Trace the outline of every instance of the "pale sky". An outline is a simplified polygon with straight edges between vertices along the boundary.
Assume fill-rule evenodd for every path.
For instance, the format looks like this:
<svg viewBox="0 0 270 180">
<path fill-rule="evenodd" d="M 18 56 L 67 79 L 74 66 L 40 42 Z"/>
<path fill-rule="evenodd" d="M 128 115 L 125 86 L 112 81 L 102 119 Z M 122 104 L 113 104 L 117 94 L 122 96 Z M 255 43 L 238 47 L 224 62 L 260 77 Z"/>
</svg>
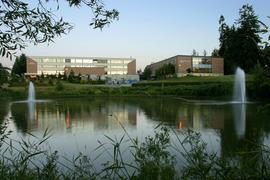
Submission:
<svg viewBox="0 0 270 180">
<path fill-rule="evenodd" d="M 241 0 L 182 0 L 103 0 L 107 7 L 114 8 L 120 12 L 120 19 L 101 31 L 92 29 L 88 25 L 92 17 L 91 12 L 85 8 L 69 8 L 63 0 L 60 0 L 60 10 L 55 13 L 58 17 L 63 16 L 64 19 L 74 25 L 74 29 L 68 34 L 55 39 L 55 42 L 48 45 L 44 44 L 35 46 L 30 44 L 22 52 L 30 56 L 82 56 L 105 57 L 131 57 L 137 59 L 137 69 L 143 69 L 148 64 L 173 56 L 180 54 L 184 54 L 191 55 L 193 48 L 201 54 L 205 49 L 209 55 L 214 48 L 218 48 L 219 44 L 218 22 L 220 15 L 224 15 L 227 24 L 231 25 L 238 17 L 238 12 L 241 6 L 248 3 L 253 6 L 260 20 L 270 26 L 270 19 L 266 17 L 270 15 L 270 0 L 252 0 L 254 1 Z M 0 60 L 4 64 L 10 64 L 10 60 Z M 35 4 L 37 0 L 27 0 Z"/>
</svg>

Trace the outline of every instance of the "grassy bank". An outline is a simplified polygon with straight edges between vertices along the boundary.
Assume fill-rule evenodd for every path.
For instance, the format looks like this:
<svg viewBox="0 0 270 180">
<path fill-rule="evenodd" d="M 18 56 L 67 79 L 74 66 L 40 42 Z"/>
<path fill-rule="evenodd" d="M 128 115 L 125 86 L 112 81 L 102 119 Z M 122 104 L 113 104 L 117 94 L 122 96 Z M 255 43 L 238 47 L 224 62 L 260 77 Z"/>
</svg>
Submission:
<svg viewBox="0 0 270 180">
<path fill-rule="evenodd" d="M 228 83 L 230 84 L 234 82 L 235 75 L 226 75 L 224 76 L 187 76 L 179 78 L 174 78 L 159 80 L 155 80 L 151 81 L 151 80 L 144 81 L 140 81 L 140 82 L 133 85 L 134 86 L 138 87 L 145 86 L 168 86 L 187 85 L 192 85 L 211 84 L 219 84 Z M 252 75 L 248 75 L 247 73 L 246 78 L 246 82 L 248 83 L 252 83 L 254 79 L 254 76 Z"/>
<path fill-rule="evenodd" d="M 231 96 L 232 92 L 232 84 L 211 84 L 209 85 L 203 84 L 199 85 L 184 85 L 161 87 L 156 86 L 152 87 L 147 86 L 145 87 L 102 87 L 90 86 L 74 85 L 64 86 L 62 90 L 56 90 L 55 86 L 36 87 L 36 94 L 37 98 L 43 98 L 66 97 L 70 97 L 93 96 Z M 26 98 L 28 91 L 27 87 L 11 87 L 1 91 L 0 96 L 5 97 Z"/>
<path fill-rule="evenodd" d="M 219 77 L 184 77 L 175 79 L 150 81 L 143 81 L 136 84 L 130 87 L 116 86 L 103 86 L 105 85 L 98 86 L 86 84 L 77 84 L 64 82 L 58 83 L 54 83 L 53 85 L 35 84 L 37 98 L 46 98 L 69 97 L 101 96 L 173 96 L 196 97 L 232 97 L 233 85 L 234 76 L 221 76 Z M 5 97 L 26 98 L 28 91 L 28 84 L 24 84 L 21 86 L 15 86 L 0 90 L 0 96 Z M 252 96 L 254 90 L 253 85 L 253 76 L 247 76 L 247 90 L 249 97 L 253 97 Z"/>
</svg>

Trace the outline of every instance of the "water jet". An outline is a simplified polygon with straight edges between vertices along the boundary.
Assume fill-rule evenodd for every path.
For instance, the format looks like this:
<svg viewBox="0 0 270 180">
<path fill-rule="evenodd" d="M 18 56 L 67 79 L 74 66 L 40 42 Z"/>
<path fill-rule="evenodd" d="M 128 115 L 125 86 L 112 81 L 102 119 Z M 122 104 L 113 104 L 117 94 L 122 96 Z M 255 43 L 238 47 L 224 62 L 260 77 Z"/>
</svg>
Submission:
<svg viewBox="0 0 270 180">
<path fill-rule="evenodd" d="M 245 77 L 245 73 L 242 69 L 238 67 L 236 70 L 234 84 L 234 88 L 233 101 L 239 103 L 246 103 L 246 90 Z"/>
<path fill-rule="evenodd" d="M 35 89 L 33 84 L 30 80 L 29 84 L 28 93 L 28 102 L 35 102 Z"/>
</svg>

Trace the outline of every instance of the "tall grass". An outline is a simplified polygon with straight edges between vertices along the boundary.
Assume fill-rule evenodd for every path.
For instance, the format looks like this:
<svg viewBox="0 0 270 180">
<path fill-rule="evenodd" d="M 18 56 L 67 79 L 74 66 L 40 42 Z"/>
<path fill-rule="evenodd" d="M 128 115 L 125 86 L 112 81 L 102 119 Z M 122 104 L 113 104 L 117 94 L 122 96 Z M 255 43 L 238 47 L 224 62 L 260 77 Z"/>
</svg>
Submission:
<svg viewBox="0 0 270 180">
<path fill-rule="evenodd" d="M 108 142 L 99 142 L 99 146 L 95 148 L 96 155 L 92 157 L 80 153 L 75 157 L 71 159 L 65 158 L 59 152 L 48 149 L 43 149 L 47 141 L 52 135 L 47 129 L 40 138 L 30 134 L 34 139 L 30 141 L 20 140 L 14 140 L 8 135 L 11 133 L 6 131 L 7 124 L 1 125 L 1 138 L 0 175 L 0 179 L 150 179 L 250 179 L 266 179 L 270 177 L 270 163 L 269 158 L 270 152 L 268 147 L 260 144 L 255 145 L 256 148 L 251 151 L 237 152 L 234 156 L 228 157 L 223 157 L 215 152 L 211 153 L 207 151 L 207 144 L 202 139 L 200 133 L 190 130 L 182 131 L 180 134 L 173 130 L 163 126 L 158 125 L 153 136 L 148 136 L 142 141 L 130 136 L 121 123 L 124 133 L 119 139 L 107 136 Z M 106 156 L 107 162 L 99 162 L 100 156 Z M 181 169 L 177 166 L 176 159 L 181 159 Z M 95 167 L 98 161 L 101 168 Z M 171 141 L 172 135 L 176 141 Z"/>
</svg>

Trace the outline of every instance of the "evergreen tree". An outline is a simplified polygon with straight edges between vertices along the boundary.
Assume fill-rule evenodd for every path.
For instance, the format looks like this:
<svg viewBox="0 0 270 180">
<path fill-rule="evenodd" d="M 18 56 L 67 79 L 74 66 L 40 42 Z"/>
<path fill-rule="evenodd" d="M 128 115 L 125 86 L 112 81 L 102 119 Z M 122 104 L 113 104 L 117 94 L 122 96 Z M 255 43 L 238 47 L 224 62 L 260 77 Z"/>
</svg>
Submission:
<svg viewBox="0 0 270 180">
<path fill-rule="evenodd" d="M 142 74 L 143 79 L 147 80 L 151 78 L 152 72 L 151 68 L 148 66 L 146 66 Z"/>
<path fill-rule="evenodd" d="M 0 85 L 1 85 L 6 82 L 8 82 L 9 72 L 8 73 L 8 68 L 2 66 L 1 62 L 0 64 Z"/>
<path fill-rule="evenodd" d="M 203 56 L 207 56 L 207 51 L 205 49 L 203 52 Z"/>
<path fill-rule="evenodd" d="M 266 75 L 267 73 L 270 77 L 270 46 L 266 46 L 263 50 L 263 57 L 261 63 L 261 64 L 263 68 L 266 72 Z"/>
<path fill-rule="evenodd" d="M 212 54 L 211 52 L 211 56 L 215 57 L 219 57 L 220 56 L 219 53 L 218 49 L 213 49 Z"/>
<path fill-rule="evenodd" d="M 260 22 L 254 12 L 253 7 L 247 4 L 248 5 L 243 5 L 239 12 L 239 18 L 233 26 L 229 27 L 225 22 L 225 18 L 221 15 L 219 22 L 220 26 L 219 30 L 220 36 L 219 40 L 220 42 L 219 55 L 224 57 L 224 70 L 225 74 L 230 74 L 234 73 L 236 67 L 238 66 L 245 70 L 245 72 L 251 72 L 255 66 L 259 63 L 262 58 L 262 51 L 260 48 L 261 39 L 259 35 L 262 31 L 262 27 L 264 24 Z"/>
<path fill-rule="evenodd" d="M 261 29 L 261 25 L 264 25 L 258 20 L 258 16 L 256 16 L 252 6 L 248 5 L 244 5 L 240 10 L 239 13 L 240 17 L 238 20 L 237 24 L 239 25 L 238 32 L 239 37 L 239 41 L 241 41 L 241 46 L 240 52 L 241 50 L 241 55 L 238 60 L 237 64 L 242 68 L 248 72 L 253 69 L 255 65 L 259 63 L 259 61 L 261 58 L 262 52 L 260 48 L 259 43 L 261 43 L 261 38 L 258 34 L 262 31 Z"/>
<path fill-rule="evenodd" d="M 199 56 L 199 53 L 194 49 L 193 48 L 192 55 L 193 56 Z"/>
<path fill-rule="evenodd" d="M 20 76 L 23 76 L 24 73 L 26 73 L 26 63 L 27 59 L 25 54 L 20 55 L 22 56 L 16 58 L 15 62 L 12 69 L 12 74 L 16 74 Z"/>
</svg>

